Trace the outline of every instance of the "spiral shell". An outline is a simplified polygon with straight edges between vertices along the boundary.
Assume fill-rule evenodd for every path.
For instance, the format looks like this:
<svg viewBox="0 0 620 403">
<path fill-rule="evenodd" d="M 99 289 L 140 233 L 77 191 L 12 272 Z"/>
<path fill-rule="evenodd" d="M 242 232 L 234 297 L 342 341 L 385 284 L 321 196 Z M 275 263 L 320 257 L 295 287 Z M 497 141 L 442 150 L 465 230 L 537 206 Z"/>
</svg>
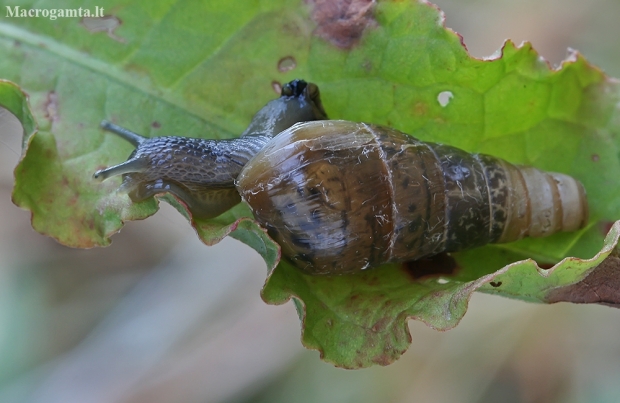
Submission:
<svg viewBox="0 0 620 403">
<path fill-rule="evenodd" d="M 564 174 L 548 173 L 529 167 L 519 167 L 497 158 L 482 154 L 470 154 L 455 147 L 423 142 L 391 128 L 352 122 L 331 120 L 300 123 L 281 133 L 265 146 L 243 169 L 237 180 L 238 191 L 251 208 L 257 220 L 281 246 L 283 253 L 299 267 L 312 274 L 339 274 L 350 273 L 386 262 L 401 262 L 493 243 L 514 241 L 526 236 L 541 237 L 560 231 L 574 231 L 586 224 L 588 212 L 584 188 L 578 181 Z"/>
</svg>

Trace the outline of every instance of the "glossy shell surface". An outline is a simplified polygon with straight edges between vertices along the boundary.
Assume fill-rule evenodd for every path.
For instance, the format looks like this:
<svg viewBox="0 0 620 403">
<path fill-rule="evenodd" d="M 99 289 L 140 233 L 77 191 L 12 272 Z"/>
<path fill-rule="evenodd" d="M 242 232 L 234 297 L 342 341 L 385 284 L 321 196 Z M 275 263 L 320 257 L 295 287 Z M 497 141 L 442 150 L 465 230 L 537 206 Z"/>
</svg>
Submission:
<svg viewBox="0 0 620 403">
<path fill-rule="evenodd" d="M 526 236 L 545 236 L 561 230 L 570 231 L 580 228 L 588 217 L 584 189 L 577 181 L 565 175 L 548 173 L 533 168 L 517 167 L 503 160 L 480 154 L 470 154 L 454 147 L 423 142 L 394 129 L 361 123 L 332 120 L 299 123 L 279 134 L 248 162 L 237 179 L 236 186 L 242 198 L 249 204 L 257 220 L 282 247 L 282 253 L 302 269 L 313 274 L 339 274 L 350 273 L 387 262 L 403 262 L 441 253 L 475 247 L 494 242 L 510 242 Z"/>
</svg>

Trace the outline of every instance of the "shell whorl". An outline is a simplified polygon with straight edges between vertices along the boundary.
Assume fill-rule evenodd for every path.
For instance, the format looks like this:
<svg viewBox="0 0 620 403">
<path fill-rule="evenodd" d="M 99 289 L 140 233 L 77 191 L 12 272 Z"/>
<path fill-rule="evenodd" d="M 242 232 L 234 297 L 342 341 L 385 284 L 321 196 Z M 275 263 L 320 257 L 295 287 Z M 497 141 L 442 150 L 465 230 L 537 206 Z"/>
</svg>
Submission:
<svg viewBox="0 0 620 403">
<path fill-rule="evenodd" d="M 506 223 L 503 233 L 497 242 L 511 242 L 527 236 L 532 237 L 544 237 L 560 231 L 575 231 L 585 226 L 588 220 L 588 207 L 585 190 L 582 184 L 573 178 L 565 174 L 542 171 L 532 167 L 511 165 L 505 161 L 499 160 L 504 167 L 507 181 L 510 185 L 507 189 L 508 199 L 505 205 Z"/>
<path fill-rule="evenodd" d="M 534 168 L 518 167 L 500 159 L 481 154 L 470 154 L 454 147 L 424 142 L 390 128 L 343 121 L 317 121 L 297 124 L 279 135 L 254 157 L 241 173 L 237 181 L 237 187 L 244 200 L 248 202 L 256 217 L 283 248 L 283 253 L 303 269 L 314 274 L 341 274 L 388 262 L 400 262 L 496 242 L 510 242 L 526 236 L 546 236 L 558 231 L 568 231 L 580 228 L 587 220 L 587 205 L 582 185 L 569 176 L 543 172 Z"/>
</svg>

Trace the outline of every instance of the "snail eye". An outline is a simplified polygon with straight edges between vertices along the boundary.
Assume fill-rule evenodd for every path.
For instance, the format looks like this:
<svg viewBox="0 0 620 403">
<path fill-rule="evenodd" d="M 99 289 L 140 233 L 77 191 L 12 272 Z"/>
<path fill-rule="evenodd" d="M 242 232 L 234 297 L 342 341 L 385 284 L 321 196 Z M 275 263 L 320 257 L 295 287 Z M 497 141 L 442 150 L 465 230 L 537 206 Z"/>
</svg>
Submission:
<svg viewBox="0 0 620 403">
<path fill-rule="evenodd" d="M 281 96 L 289 96 L 298 97 L 302 95 L 306 89 L 308 85 L 306 81 L 299 79 L 295 79 L 285 84 L 282 88 Z"/>
<path fill-rule="evenodd" d="M 282 86 L 281 95 L 282 96 L 292 96 L 293 92 L 292 87 L 291 89 L 290 83 L 286 83 L 286 84 Z"/>
</svg>

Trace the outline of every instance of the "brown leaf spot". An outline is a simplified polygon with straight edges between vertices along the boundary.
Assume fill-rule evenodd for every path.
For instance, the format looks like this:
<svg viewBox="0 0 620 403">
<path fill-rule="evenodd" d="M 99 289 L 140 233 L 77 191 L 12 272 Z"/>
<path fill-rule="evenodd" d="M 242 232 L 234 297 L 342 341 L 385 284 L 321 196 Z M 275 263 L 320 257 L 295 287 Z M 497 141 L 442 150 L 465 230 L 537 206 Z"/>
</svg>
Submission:
<svg viewBox="0 0 620 403">
<path fill-rule="evenodd" d="M 415 116 L 426 116 L 428 113 L 428 105 L 424 102 L 419 101 L 421 102 L 416 102 L 413 106 L 412 111 Z"/>
<path fill-rule="evenodd" d="M 378 286 L 381 284 L 381 280 L 376 276 L 372 276 L 366 280 L 366 284 L 372 287 L 377 286 Z"/>
<path fill-rule="evenodd" d="M 383 366 L 385 366 L 389 365 L 394 361 L 394 357 L 392 357 L 387 354 L 382 354 L 372 358 L 372 361 L 376 364 Z"/>
<path fill-rule="evenodd" d="M 591 160 L 594 162 L 598 162 L 600 159 L 599 155 L 597 154 L 592 154 L 591 156 Z"/>
<path fill-rule="evenodd" d="M 282 34 L 287 36 L 290 37 L 298 37 L 304 35 L 304 33 L 300 25 L 291 20 L 288 20 L 283 22 L 282 29 Z"/>
<path fill-rule="evenodd" d="M 317 25 L 315 34 L 336 46 L 345 49 L 349 49 L 357 44 L 366 29 L 371 28 L 377 25 L 373 15 L 373 9 L 375 4 L 375 0 L 306 0 L 312 7 L 312 19 Z"/>
<path fill-rule="evenodd" d="M 608 234 L 612 227 L 614 223 L 615 222 L 609 221 L 601 221 L 597 223 L 598 229 L 599 227 L 600 233 L 604 236 L 606 236 Z"/>
<path fill-rule="evenodd" d="M 45 116 L 51 123 L 55 123 L 59 120 L 58 111 L 58 99 L 57 95 L 54 91 L 50 91 L 47 96 L 46 101 L 44 105 L 44 110 Z"/>
<path fill-rule="evenodd" d="M 102 32 L 106 32 L 109 37 L 114 40 L 121 43 L 125 43 L 127 41 L 123 38 L 118 36 L 113 32 L 123 23 L 117 16 L 107 15 L 102 17 L 83 17 L 80 22 L 89 32 L 93 33 Z"/>
<path fill-rule="evenodd" d="M 545 299 L 548 303 L 562 302 L 585 303 L 594 303 L 608 305 L 614 307 L 620 308 L 620 257 L 611 255 L 594 269 L 580 282 L 567 286 L 555 288 L 548 293 Z"/>
<path fill-rule="evenodd" d="M 371 328 L 372 331 L 376 333 L 378 333 L 384 331 L 389 323 L 390 322 L 388 318 L 382 318 L 374 324 Z"/>
<path fill-rule="evenodd" d="M 291 56 L 287 56 L 285 57 L 284 57 L 279 60 L 277 65 L 278 71 L 283 73 L 289 71 L 293 70 L 296 66 L 296 60 Z"/>
<path fill-rule="evenodd" d="M 429 278 L 455 274 L 459 267 L 454 259 L 446 253 L 442 253 L 428 258 L 403 263 L 402 267 L 415 281 L 423 278 Z"/>
</svg>

